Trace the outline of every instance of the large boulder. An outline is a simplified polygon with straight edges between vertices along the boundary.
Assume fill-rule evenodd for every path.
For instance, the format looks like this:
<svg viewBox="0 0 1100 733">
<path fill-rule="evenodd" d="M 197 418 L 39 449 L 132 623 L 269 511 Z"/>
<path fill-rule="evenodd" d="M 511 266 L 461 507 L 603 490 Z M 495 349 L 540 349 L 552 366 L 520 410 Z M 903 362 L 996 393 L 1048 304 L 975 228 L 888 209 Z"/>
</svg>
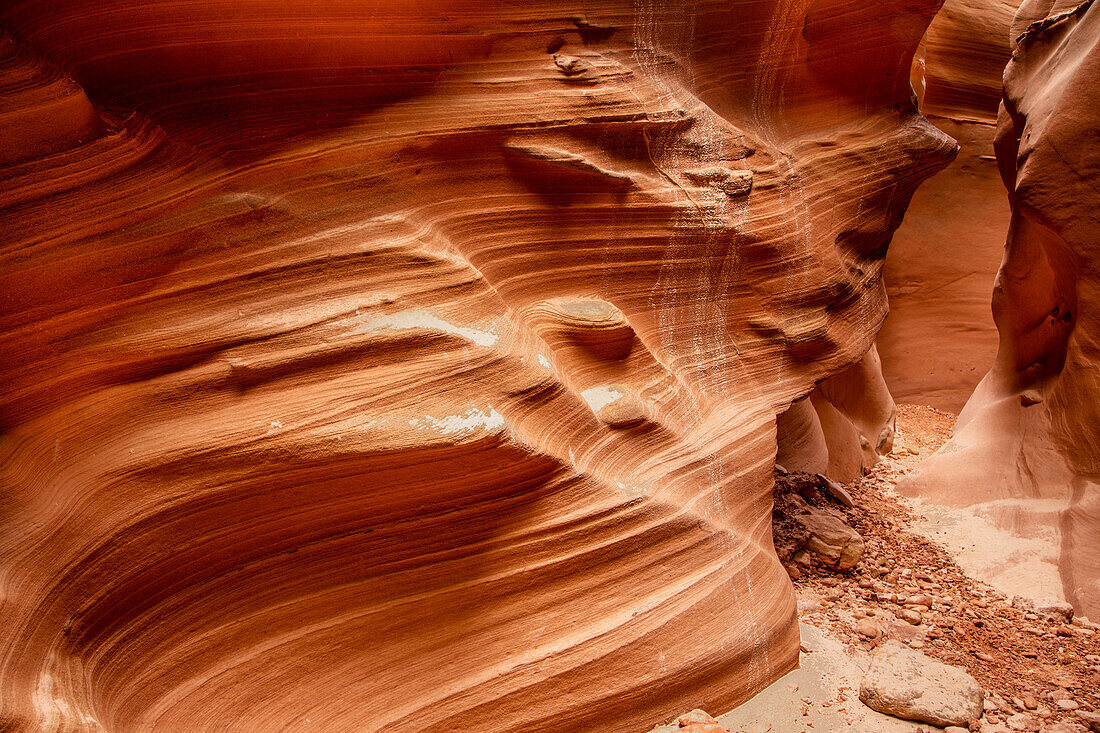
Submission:
<svg viewBox="0 0 1100 733">
<path fill-rule="evenodd" d="M 928 723 L 942 727 L 952 725 L 967 726 L 970 721 L 980 719 L 983 713 L 983 692 L 976 680 L 963 670 L 941 663 L 891 639 L 877 649 L 860 688 L 860 700 L 874 710 L 901 718 Z"/>
<path fill-rule="evenodd" d="M 797 509 L 792 518 L 808 533 L 804 548 L 815 556 L 821 563 L 839 570 L 848 570 L 854 567 L 861 559 L 864 549 L 864 543 L 861 535 L 842 521 L 835 512 L 810 505 L 798 496 L 791 496 L 791 501 Z"/>
</svg>

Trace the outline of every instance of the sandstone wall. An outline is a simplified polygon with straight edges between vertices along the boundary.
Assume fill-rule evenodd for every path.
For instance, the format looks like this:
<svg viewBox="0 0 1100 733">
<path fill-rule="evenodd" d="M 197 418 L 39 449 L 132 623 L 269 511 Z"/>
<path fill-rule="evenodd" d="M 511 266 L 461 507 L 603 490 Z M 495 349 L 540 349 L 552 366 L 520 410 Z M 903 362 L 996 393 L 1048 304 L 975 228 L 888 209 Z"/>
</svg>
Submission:
<svg viewBox="0 0 1100 733">
<path fill-rule="evenodd" d="M 887 311 L 881 270 L 887 244 L 917 184 L 951 161 L 956 145 L 915 112 L 909 88 L 910 61 L 938 0 L 883 4 L 835 0 L 563 2 L 27 0 L 4 3 L 0 127 L 0 508 L 0 728 L 43 731 L 222 730 L 637 731 L 690 707 L 730 708 L 794 666 L 799 650 L 792 592 L 770 542 L 770 494 L 777 412 L 865 356 Z"/>
<path fill-rule="evenodd" d="M 961 413 L 955 437 L 902 487 L 908 492 L 943 503 L 978 507 L 987 515 L 1025 535 L 1052 531 L 1060 547 L 1059 564 L 1065 596 L 1085 615 L 1100 614 L 1100 567 L 1095 550 L 1100 542 L 1100 415 L 1097 337 L 1100 327 L 1092 307 L 1100 298 L 1097 283 L 1100 222 L 1097 212 L 1097 182 L 1100 178 L 1100 90 L 1096 83 L 1100 69 L 1100 10 L 1092 2 L 1053 4 L 1047 1 L 1023 3 L 1013 25 L 1014 54 L 1005 74 L 1004 104 L 998 125 L 997 158 L 1012 207 L 1007 246 L 993 295 L 993 312 L 1000 338 L 996 361 Z"/>
</svg>

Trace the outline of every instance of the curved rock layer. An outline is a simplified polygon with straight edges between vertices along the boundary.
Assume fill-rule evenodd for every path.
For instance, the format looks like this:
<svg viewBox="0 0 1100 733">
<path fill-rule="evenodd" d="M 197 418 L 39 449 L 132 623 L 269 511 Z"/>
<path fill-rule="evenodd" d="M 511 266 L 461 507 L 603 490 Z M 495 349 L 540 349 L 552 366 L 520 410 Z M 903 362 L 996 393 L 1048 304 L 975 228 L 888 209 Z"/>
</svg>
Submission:
<svg viewBox="0 0 1100 733">
<path fill-rule="evenodd" d="M 957 162 L 917 191 L 892 239 L 884 275 L 891 308 L 875 346 L 859 364 L 825 382 L 807 399 L 797 402 L 778 419 L 779 463 L 792 470 L 823 473 L 838 480 L 853 480 L 893 447 L 895 400 L 921 403 L 956 412 L 963 406 L 996 352 L 997 333 L 989 311 L 988 297 L 1001 257 L 1009 213 L 993 153 L 996 113 L 1001 94 L 1001 73 L 1010 56 L 1009 29 L 1018 0 L 947 0 L 926 31 L 911 69 L 911 79 L 923 113 L 961 144 Z"/>
<path fill-rule="evenodd" d="M 1065 594 L 1082 614 L 1100 616 L 1100 405 L 1094 396 L 1100 393 L 1100 318 L 1092 307 L 1100 302 L 1100 199 L 1100 87 L 1100 7 L 1090 2 L 1069 4 L 1025 1 L 1015 21 L 1013 58 L 1005 73 L 1005 101 L 998 127 L 997 157 L 1013 208 L 1007 247 L 993 296 L 993 311 L 1001 339 L 996 361 L 965 407 L 954 438 L 901 488 L 946 504 L 981 505 L 987 513 L 1025 533 L 1052 527 L 1061 539 L 1060 568 Z"/>
<path fill-rule="evenodd" d="M 922 66 L 921 110 L 927 115 L 963 121 L 991 122 L 996 120 L 997 110 L 1002 97 L 1002 79 L 1004 68 L 1011 55 L 1011 25 L 1022 0 L 946 0 L 925 34 L 918 57 Z"/>
<path fill-rule="evenodd" d="M 0 728 L 19 730 L 335 730 L 514 731 L 637 730 L 690 707 L 730 708 L 794 666 L 799 648 L 793 596 L 769 537 L 776 413 L 866 354 L 886 313 L 881 260 L 916 185 L 950 161 L 956 146 L 912 108 L 907 68 L 938 1 L 754 0 L 743 2 L 525 3 L 28 0 L 3 5 L 0 196 L 0 508 Z"/>
<path fill-rule="evenodd" d="M 792 404 L 777 420 L 777 462 L 789 471 L 824 474 L 838 480 L 847 481 L 861 475 L 864 469 L 875 464 L 880 456 L 889 453 L 893 448 L 895 429 L 896 405 L 883 377 L 883 366 L 874 344 L 859 362 L 819 383 L 809 396 Z"/>
</svg>

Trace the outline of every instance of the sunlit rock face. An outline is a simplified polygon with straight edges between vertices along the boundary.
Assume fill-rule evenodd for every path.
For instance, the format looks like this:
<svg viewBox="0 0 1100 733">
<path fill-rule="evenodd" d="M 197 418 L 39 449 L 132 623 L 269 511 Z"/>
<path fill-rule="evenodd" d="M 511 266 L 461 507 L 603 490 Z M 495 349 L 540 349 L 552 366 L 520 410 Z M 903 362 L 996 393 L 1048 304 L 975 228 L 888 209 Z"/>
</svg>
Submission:
<svg viewBox="0 0 1100 733">
<path fill-rule="evenodd" d="M 795 665 L 799 645 L 792 592 L 770 542 L 770 492 L 778 413 L 822 380 L 863 359 L 886 312 L 881 259 L 915 186 L 950 161 L 956 147 L 913 109 L 907 69 L 937 0 L 874 4 L 842 1 L 487 3 L 480 2 L 25 1 L 3 5 L 0 203 L 0 453 L 3 519 L 0 531 L 0 716 L 9 730 L 637 731 L 693 706 L 728 709 Z"/>
<path fill-rule="evenodd" d="M 996 362 L 967 404 L 953 440 L 903 487 L 906 491 L 955 505 L 979 505 L 985 513 L 1027 534 L 1050 530 L 1060 544 L 1059 567 L 1065 595 L 1083 614 L 1100 616 L 1100 404 L 1095 400 L 1100 388 L 1098 340 L 1100 324 L 1094 305 L 1100 302 L 1100 219 L 1097 214 L 1100 173 L 1100 90 L 1096 83 L 1100 69 L 1100 6 L 1049 2 L 1024 2 L 1013 26 L 1014 55 L 1006 71 L 1004 104 L 998 127 L 997 156 L 1012 207 L 1007 244 L 993 296 L 993 311 L 1001 340 Z"/>
</svg>

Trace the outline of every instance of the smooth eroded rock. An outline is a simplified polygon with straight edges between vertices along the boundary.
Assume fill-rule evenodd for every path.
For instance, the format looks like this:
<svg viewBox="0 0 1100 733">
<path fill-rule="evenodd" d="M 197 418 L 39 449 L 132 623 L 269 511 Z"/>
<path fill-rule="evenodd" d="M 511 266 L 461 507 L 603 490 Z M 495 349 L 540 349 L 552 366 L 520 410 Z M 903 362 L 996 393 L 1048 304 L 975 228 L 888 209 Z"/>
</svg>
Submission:
<svg viewBox="0 0 1100 733">
<path fill-rule="evenodd" d="M 983 692 L 976 680 L 963 670 L 944 664 L 913 650 L 891 639 L 878 648 L 873 655 L 871 664 L 861 684 L 859 696 L 862 702 L 877 711 L 906 719 L 929 723 L 942 727 L 949 725 L 967 726 L 971 720 L 980 719 L 982 715 Z"/>
</svg>

